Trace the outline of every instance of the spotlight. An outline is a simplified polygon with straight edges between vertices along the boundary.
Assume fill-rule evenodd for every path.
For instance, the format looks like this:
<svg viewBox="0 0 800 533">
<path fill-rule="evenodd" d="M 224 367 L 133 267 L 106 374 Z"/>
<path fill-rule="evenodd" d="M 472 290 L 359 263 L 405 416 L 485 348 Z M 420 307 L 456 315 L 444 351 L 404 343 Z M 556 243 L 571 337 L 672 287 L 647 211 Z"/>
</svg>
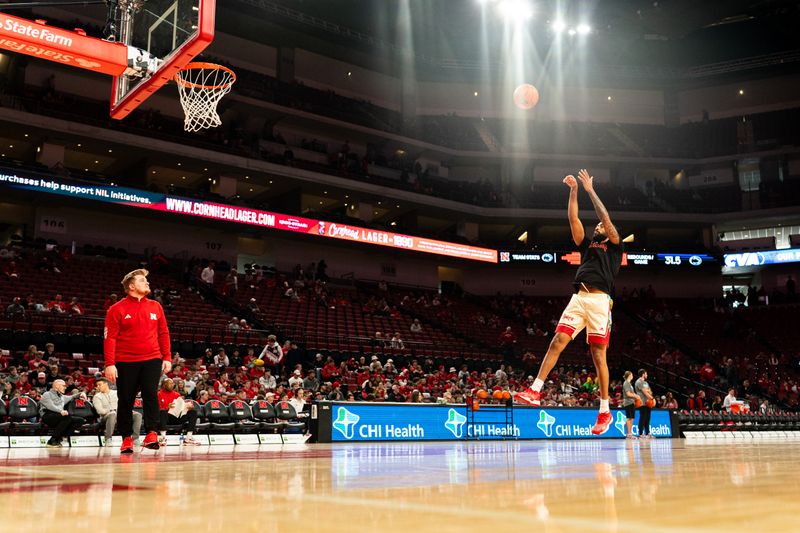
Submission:
<svg viewBox="0 0 800 533">
<path fill-rule="evenodd" d="M 568 31 L 568 35 L 573 36 L 577 34 L 576 30 L 572 28 L 571 27 Z"/>
<path fill-rule="evenodd" d="M 523 0 L 504 0 L 498 4 L 498 10 L 503 17 L 509 21 L 523 21 L 531 19 L 533 16 L 533 10 L 530 4 Z"/>
<path fill-rule="evenodd" d="M 576 29 L 578 34 L 581 35 L 588 35 L 591 31 L 591 27 L 587 24 L 579 24 Z"/>
<path fill-rule="evenodd" d="M 567 27 L 566 23 L 562 20 L 561 19 L 557 19 L 551 23 L 551 27 L 552 31 L 558 34 L 563 32 L 565 31 Z"/>
<path fill-rule="evenodd" d="M 744 91 L 743 89 L 739 89 L 738 94 L 740 95 L 744 95 Z"/>
</svg>

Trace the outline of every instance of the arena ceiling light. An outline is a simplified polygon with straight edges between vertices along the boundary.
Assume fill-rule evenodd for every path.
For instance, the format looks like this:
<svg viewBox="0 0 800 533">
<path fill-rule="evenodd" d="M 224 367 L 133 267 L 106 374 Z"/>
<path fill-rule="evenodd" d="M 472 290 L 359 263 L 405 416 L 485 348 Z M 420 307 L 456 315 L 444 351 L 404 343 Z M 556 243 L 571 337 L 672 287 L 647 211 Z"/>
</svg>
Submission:
<svg viewBox="0 0 800 533">
<path fill-rule="evenodd" d="M 497 4 L 497 8 L 502 17 L 508 21 L 512 21 L 523 22 L 531 19 L 534 13 L 532 5 L 528 2 L 524 0 L 502 0 Z"/>
<path fill-rule="evenodd" d="M 563 32 L 567 29 L 567 25 L 565 21 L 561 19 L 556 19 L 550 25 L 551 29 L 554 33 L 559 34 Z"/>
<path fill-rule="evenodd" d="M 587 35 L 591 32 L 591 28 L 588 24 L 582 23 L 583 24 L 579 24 L 576 28 L 576 32 L 580 35 Z"/>
</svg>

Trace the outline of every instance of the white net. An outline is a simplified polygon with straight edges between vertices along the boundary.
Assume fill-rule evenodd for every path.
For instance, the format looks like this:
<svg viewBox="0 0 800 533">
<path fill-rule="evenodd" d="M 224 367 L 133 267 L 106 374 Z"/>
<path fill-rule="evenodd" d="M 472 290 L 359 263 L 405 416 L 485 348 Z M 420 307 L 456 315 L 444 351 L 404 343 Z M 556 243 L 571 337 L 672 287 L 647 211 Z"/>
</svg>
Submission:
<svg viewBox="0 0 800 533">
<path fill-rule="evenodd" d="M 221 120 L 217 111 L 217 106 L 222 97 L 228 93 L 236 79 L 234 72 L 224 66 L 205 63 L 189 63 L 175 75 L 175 80 L 178 86 L 180 99 L 185 115 L 184 127 L 185 131 L 193 132 L 214 127 L 221 125 Z"/>
</svg>

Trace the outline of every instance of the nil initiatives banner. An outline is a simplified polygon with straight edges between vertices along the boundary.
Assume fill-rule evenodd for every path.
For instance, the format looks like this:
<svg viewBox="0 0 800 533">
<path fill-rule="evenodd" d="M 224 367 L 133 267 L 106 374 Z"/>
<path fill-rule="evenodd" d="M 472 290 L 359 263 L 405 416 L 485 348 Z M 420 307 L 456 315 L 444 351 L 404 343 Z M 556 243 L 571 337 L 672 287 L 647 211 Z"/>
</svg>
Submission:
<svg viewBox="0 0 800 533">
<path fill-rule="evenodd" d="M 0 169 L 0 185 L 16 189 L 26 190 L 166 212 L 185 216 L 205 218 L 272 229 L 312 235 L 327 238 L 446 256 L 492 263 L 497 263 L 497 250 L 360 227 L 269 212 L 243 207 L 178 197 L 134 189 L 113 186 L 69 183 L 45 177 L 9 174 Z"/>
<path fill-rule="evenodd" d="M 474 437 L 482 439 L 500 439 L 508 436 L 520 439 L 588 439 L 601 438 L 591 434 L 591 428 L 596 421 L 597 409 L 514 407 L 513 423 L 506 420 L 505 409 L 499 408 L 483 407 L 475 413 L 474 424 L 467 424 L 466 408 L 462 406 L 437 405 L 332 403 L 331 408 L 331 441 L 399 441 L 458 440 Z M 672 437 L 672 430 L 669 410 L 654 410 L 651 417 L 650 430 L 652 435 L 658 437 Z M 625 415 L 623 410 L 612 410 L 613 421 L 608 431 L 602 438 L 621 438 L 625 436 Z M 632 428 L 636 431 L 638 420 L 638 412 Z"/>
</svg>

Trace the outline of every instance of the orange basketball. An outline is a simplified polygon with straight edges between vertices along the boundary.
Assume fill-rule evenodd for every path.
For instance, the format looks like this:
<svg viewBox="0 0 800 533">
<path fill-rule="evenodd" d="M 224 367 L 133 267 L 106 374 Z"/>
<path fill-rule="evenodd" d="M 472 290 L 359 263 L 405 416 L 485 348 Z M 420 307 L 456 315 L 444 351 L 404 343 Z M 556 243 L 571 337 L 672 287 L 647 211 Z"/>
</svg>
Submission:
<svg viewBox="0 0 800 533">
<path fill-rule="evenodd" d="M 527 110 L 536 106 L 539 100 L 539 92 L 537 88 L 530 84 L 522 84 L 515 89 L 513 95 L 514 104 L 520 109 Z"/>
<path fill-rule="evenodd" d="M 477 401 L 473 401 L 472 408 L 474 410 L 479 410 L 480 408 L 480 403 Z"/>
<path fill-rule="evenodd" d="M 635 399 L 635 407 L 638 408 L 642 406 L 642 402 L 640 397 L 638 395 Z"/>
<path fill-rule="evenodd" d="M 502 399 L 504 400 L 508 400 L 511 399 L 511 393 L 508 391 L 503 391 L 502 395 Z"/>
<path fill-rule="evenodd" d="M 489 396 L 488 395 L 487 391 L 483 389 L 479 389 L 476 394 L 476 396 L 480 399 L 485 399 Z"/>
<path fill-rule="evenodd" d="M 654 399 L 649 399 L 646 401 L 646 405 L 651 408 L 655 407 L 656 403 Z"/>
<path fill-rule="evenodd" d="M 260 359 L 257 359 L 253 361 L 254 366 L 259 367 L 264 366 L 264 361 Z"/>
<path fill-rule="evenodd" d="M 493 393 L 493 398 L 499 400 L 503 398 L 503 391 L 499 390 L 495 390 Z"/>
</svg>

